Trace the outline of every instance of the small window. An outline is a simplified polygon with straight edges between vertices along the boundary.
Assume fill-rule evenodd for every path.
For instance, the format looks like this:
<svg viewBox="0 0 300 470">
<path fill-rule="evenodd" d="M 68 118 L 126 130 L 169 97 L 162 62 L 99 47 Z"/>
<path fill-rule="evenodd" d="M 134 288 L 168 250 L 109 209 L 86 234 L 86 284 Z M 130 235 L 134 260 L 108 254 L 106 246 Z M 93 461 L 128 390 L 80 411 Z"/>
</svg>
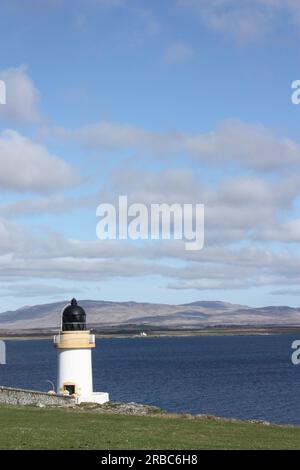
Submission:
<svg viewBox="0 0 300 470">
<path fill-rule="evenodd" d="M 64 385 L 64 391 L 68 391 L 69 393 L 69 395 L 71 395 L 75 394 L 75 385 L 73 384 L 68 384 Z"/>
</svg>

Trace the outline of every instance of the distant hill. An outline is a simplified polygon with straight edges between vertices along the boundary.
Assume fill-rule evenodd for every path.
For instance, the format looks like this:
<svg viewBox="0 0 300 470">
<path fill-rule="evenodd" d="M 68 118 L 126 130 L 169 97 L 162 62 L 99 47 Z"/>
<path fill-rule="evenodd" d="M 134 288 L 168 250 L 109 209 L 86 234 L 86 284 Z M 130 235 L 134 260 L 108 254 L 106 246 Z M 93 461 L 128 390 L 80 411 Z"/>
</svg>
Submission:
<svg viewBox="0 0 300 470">
<path fill-rule="evenodd" d="M 90 327 L 102 328 L 132 325 L 145 325 L 172 328 L 196 328 L 210 326 L 228 326 L 232 325 L 241 326 L 300 326 L 300 308 L 293 308 L 286 306 L 268 306 L 260 308 L 252 308 L 247 306 L 216 301 L 202 301 L 178 305 L 132 302 L 122 302 L 83 300 L 79 302 L 87 312 L 87 321 Z M 66 302 L 58 302 L 42 305 L 26 306 L 14 311 L 8 311 L 0 314 L 0 331 L 32 330 L 41 329 L 41 330 L 58 329 L 60 324 L 60 313 Z"/>
</svg>

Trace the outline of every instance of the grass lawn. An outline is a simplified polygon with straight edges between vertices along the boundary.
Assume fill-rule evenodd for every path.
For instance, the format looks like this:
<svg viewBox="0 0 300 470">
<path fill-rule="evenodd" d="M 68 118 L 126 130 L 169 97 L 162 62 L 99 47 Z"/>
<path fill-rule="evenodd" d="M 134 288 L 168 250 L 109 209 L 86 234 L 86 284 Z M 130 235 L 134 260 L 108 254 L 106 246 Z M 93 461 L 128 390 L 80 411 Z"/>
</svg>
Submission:
<svg viewBox="0 0 300 470">
<path fill-rule="evenodd" d="M 0 407 L 0 449 L 144 449 L 281 449 L 300 449 L 300 428 L 272 426 L 239 422 L 233 423 L 215 419 L 198 419 L 185 417 L 137 416 L 104 413 L 92 411 L 68 409 L 4 406 Z"/>
</svg>

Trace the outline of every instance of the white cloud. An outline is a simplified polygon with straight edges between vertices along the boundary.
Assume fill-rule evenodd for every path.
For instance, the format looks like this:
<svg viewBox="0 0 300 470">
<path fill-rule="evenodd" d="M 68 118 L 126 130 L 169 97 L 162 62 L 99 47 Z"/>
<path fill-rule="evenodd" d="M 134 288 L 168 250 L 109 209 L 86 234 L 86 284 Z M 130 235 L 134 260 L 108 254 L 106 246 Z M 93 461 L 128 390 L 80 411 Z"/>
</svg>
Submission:
<svg viewBox="0 0 300 470">
<path fill-rule="evenodd" d="M 63 160 L 54 155 L 50 154 L 45 147 L 32 141 L 13 130 L 5 130 L 0 135 L 0 184 L 3 189 L 10 189 L 18 191 L 31 191 L 41 193 L 45 193 L 70 186 L 79 182 L 79 178 L 74 169 Z"/>
<path fill-rule="evenodd" d="M 32 80 L 27 73 L 25 67 L 20 67 L 16 68 L 11 68 L 0 71 L 0 79 L 6 83 L 6 105 L 0 107 L 0 118 L 9 121 L 19 123 L 33 123 L 41 120 L 41 116 L 39 108 L 40 95 Z"/>
<path fill-rule="evenodd" d="M 149 241 L 142 244 L 135 244 L 114 240 L 105 242 L 97 240 L 84 241 L 65 238 L 59 234 L 47 232 L 45 236 L 35 236 L 16 224 L 0 219 L 0 278 L 4 280 L 26 281 L 43 279 L 81 281 L 94 281 L 135 277 L 160 276 L 165 284 L 171 288 L 204 290 L 209 289 L 240 289 L 258 286 L 273 286 L 293 288 L 300 282 L 300 256 L 296 252 L 285 250 L 279 251 L 268 244 L 253 244 L 250 237 L 245 236 L 244 226 L 248 227 L 246 217 L 239 222 L 238 218 L 227 220 L 224 228 L 224 219 L 214 220 L 219 237 L 211 244 L 206 245 L 204 250 L 197 252 L 185 252 L 182 241 L 153 242 Z M 229 227 L 232 221 L 236 228 L 240 223 L 241 235 L 240 240 L 233 239 L 234 228 Z M 166 179 L 169 187 L 168 193 L 170 198 L 172 183 L 163 175 L 157 187 Z M 212 220 L 207 223 L 207 234 L 210 238 Z M 243 240 L 243 245 L 238 247 L 231 242 Z M 245 204 L 239 210 L 240 215 L 247 211 Z M 147 189 L 150 197 L 150 186 L 148 177 Z M 228 239 L 221 241 L 227 230 Z M 223 216 L 228 217 L 229 212 Z M 251 210 L 255 212 L 255 207 Z"/>
<path fill-rule="evenodd" d="M 283 296 L 300 296 L 300 290 L 298 289 L 279 289 L 272 291 L 269 293 L 270 295 Z"/>
<path fill-rule="evenodd" d="M 265 228 L 261 234 L 261 239 L 268 241 L 284 242 L 295 243 L 299 243 L 300 239 L 300 219 L 298 218 L 296 219 L 291 219 L 286 221 L 279 224 L 279 223 L 265 227 Z"/>
<path fill-rule="evenodd" d="M 2 217 L 0 217 L 0 255 L 7 255 L 15 252 L 18 250 L 23 251 L 27 243 L 32 238 L 19 226 L 9 221 Z"/>
<path fill-rule="evenodd" d="M 118 194 L 127 194 L 130 203 L 138 201 L 148 205 L 152 203 L 205 203 L 206 235 L 206 243 L 220 243 L 223 238 L 225 243 L 244 240 L 259 239 L 265 240 L 264 231 L 271 228 L 283 214 L 288 217 L 295 199 L 299 193 L 300 179 L 297 175 L 282 178 L 278 177 L 270 181 L 258 176 L 246 176 L 224 177 L 221 181 L 214 183 L 209 183 L 190 171 L 171 169 L 162 172 L 148 171 L 137 171 L 128 169 L 114 173 L 113 177 L 107 181 L 107 185 L 103 189 L 102 200 L 114 200 Z"/>
<path fill-rule="evenodd" d="M 277 28 L 282 18 L 289 18 L 290 23 L 294 24 L 298 27 L 300 23 L 300 6 L 298 0 L 199 0 L 177 0 L 177 5 L 180 7 L 192 8 L 196 13 L 202 22 L 215 31 L 235 38 L 242 42 L 255 40 Z"/>
<path fill-rule="evenodd" d="M 44 241 L 37 239 L 28 239 L 21 250 L 19 244 L 13 254 L 0 254 L 0 278 L 6 281 L 10 280 L 30 280 L 49 279 L 79 281 L 98 281 L 118 278 L 160 276 L 170 288 L 193 289 L 238 289 L 259 286 L 280 286 L 297 287 L 300 281 L 299 269 L 300 265 L 300 257 L 292 253 L 284 253 L 280 254 L 252 247 L 237 249 L 226 247 L 221 248 L 217 246 L 205 249 L 192 259 L 184 259 L 184 249 L 178 242 L 175 247 L 170 244 L 151 243 L 143 246 L 131 245 L 117 241 L 104 243 L 72 241 L 54 237 Z M 166 263 L 167 258 L 180 261 L 179 265 L 173 262 Z"/>
<path fill-rule="evenodd" d="M 23 193 L 18 201 L 10 202 L 0 205 L 0 215 L 8 219 L 10 219 L 22 216 L 38 216 L 48 214 L 69 214 L 73 211 L 85 208 L 94 208 L 99 202 L 99 193 L 94 193 L 82 194 L 76 197 L 74 196 L 63 194 L 53 194 L 42 197 L 24 198 Z"/>
<path fill-rule="evenodd" d="M 0 297 L 16 297 L 23 298 L 46 297 L 50 297 L 55 299 L 60 298 L 64 298 L 67 294 L 71 295 L 83 293 L 85 290 L 72 286 L 68 287 L 64 287 L 46 284 L 26 283 L 12 283 L 14 284 L 2 285 L 0 289 Z"/>
<path fill-rule="evenodd" d="M 90 148 L 105 149 L 135 150 L 141 154 L 150 154 L 159 158 L 163 156 L 168 158 L 175 155 L 193 158 L 200 162 L 219 166 L 227 166 L 230 162 L 239 167 L 253 169 L 260 172 L 280 171 L 292 171 L 300 164 L 300 146 L 290 138 L 280 137 L 267 128 L 261 125 L 253 125 L 240 121 L 222 121 L 216 129 L 208 133 L 185 134 L 177 132 L 159 133 L 126 124 L 102 121 L 97 123 L 90 124 L 78 129 L 53 128 L 44 130 L 44 135 L 65 140 L 78 141 L 83 145 Z"/>
<path fill-rule="evenodd" d="M 272 131 L 260 125 L 251 125 L 238 121 L 230 121 L 221 123 L 217 130 L 207 134 L 188 136 L 185 139 L 185 148 L 198 159 L 204 159 L 219 164 L 225 161 L 232 161 L 242 167 L 247 167 L 262 171 L 274 171 L 291 166 L 299 165 L 300 161 L 300 148 L 295 142 L 288 138 L 276 137 Z"/>
<path fill-rule="evenodd" d="M 270 242 L 299 242 L 299 220 L 292 216 L 293 205 L 299 192 L 299 176 L 295 174 L 285 174 L 281 171 L 271 178 L 250 174 L 233 177 L 223 176 L 222 180 L 212 183 L 200 178 L 196 173 L 188 170 L 170 169 L 163 171 L 138 171 L 127 168 L 113 173 L 97 196 L 93 194 L 78 198 L 74 197 L 68 198 L 57 195 L 35 199 L 22 200 L 1 207 L 0 213 L 10 217 L 27 214 L 71 212 L 69 210 L 86 205 L 94 209 L 101 201 L 112 202 L 120 194 L 128 194 L 129 203 L 138 201 L 148 204 L 155 202 L 177 202 L 204 203 L 206 208 L 205 233 L 205 248 L 200 252 L 186 252 L 181 242 L 146 242 L 140 245 L 114 241 L 104 243 L 96 240 L 84 241 L 67 239 L 57 234 L 49 234 L 43 238 L 31 236 L 13 224 L 2 219 L 0 230 L 1 257 L 0 262 L 0 277 L 8 276 L 15 279 L 38 278 L 86 280 L 87 273 L 89 279 L 94 281 L 129 277 L 159 275 L 170 288 L 195 289 L 241 289 L 255 286 L 294 285 L 299 281 L 300 257 L 295 253 L 276 249 Z M 143 146 L 145 135 L 135 130 L 128 135 L 122 131 L 117 146 L 129 142 Z M 267 147 L 268 152 L 276 152 L 275 144 L 263 146 L 258 138 L 261 148 Z M 98 146 L 102 139 L 113 139 L 104 133 L 94 145 Z M 225 141 L 221 139 L 215 147 L 226 149 Z M 146 134 L 147 139 L 156 138 L 156 134 Z M 236 244 L 242 242 L 242 247 Z"/>
<path fill-rule="evenodd" d="M 78 201 L 71 197 L 67 197 L 63 195 L 51 195 L 51 196 L 40 198 L 22 199 L 18 201 L 5 204 L 0 206 L 0 214 L 7 218 L 12 218 L 22 216 L 31 215 L 60 214 L 68 212 L 75 208 L 77 202 Z"/>
<path fill-rule="evenodd" d="M 163 56 L 163 61 L 168 64 L 176 64 L 180 63 L 185 62 L 192 58 L 194 54 L 193 50 L 183 42 L 181 41 L 175 41 L 169 45 L 165 50 Z"/>
</svg>

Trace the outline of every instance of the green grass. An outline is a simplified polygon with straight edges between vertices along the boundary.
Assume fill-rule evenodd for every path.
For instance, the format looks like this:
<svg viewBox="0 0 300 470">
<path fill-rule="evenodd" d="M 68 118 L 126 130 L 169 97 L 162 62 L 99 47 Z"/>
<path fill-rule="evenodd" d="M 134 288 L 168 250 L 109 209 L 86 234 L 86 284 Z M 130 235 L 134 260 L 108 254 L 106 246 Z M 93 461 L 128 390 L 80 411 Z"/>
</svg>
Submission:
<svg viewBox="0 0 300 470">
<path fill-rule="evenodd" d="M 198 419 L 185 417 L 137 416 L 104 413 L 92 411 L 41 408 L 0 406 L 0 449 L 144 449 L 284 449 L 300 449 L 300 428 L 277 426 L 268 426 L 243 422 L 229 422 L 225 420 L 209 419 Z"/>
</svg>

